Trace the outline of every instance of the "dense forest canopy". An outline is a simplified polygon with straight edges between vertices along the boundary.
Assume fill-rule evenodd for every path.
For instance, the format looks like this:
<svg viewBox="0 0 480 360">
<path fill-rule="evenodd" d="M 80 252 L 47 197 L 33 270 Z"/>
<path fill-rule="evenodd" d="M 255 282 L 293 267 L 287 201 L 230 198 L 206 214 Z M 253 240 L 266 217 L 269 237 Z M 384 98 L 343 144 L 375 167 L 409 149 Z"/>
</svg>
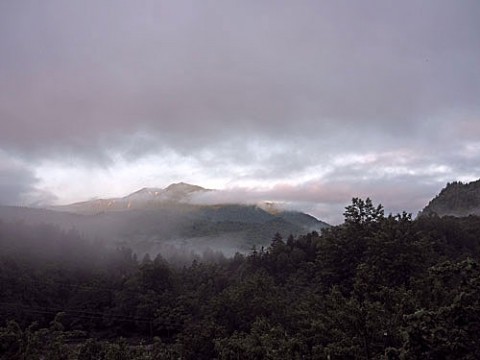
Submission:
<svg viewBox="0 0 480 360">
<path fill-rule="evenodd" d="M 228 259 L 214 252 L 195 258 L 192 263 L 167 261 L 160 255 L 138 258 L 130 249 L 105 247 L 100 240 L 88 241 L 75 231 L 66 232 L 53 226 L 0 222 L 0 358 L 6 359 L 370 359 L 480 359 L 480 344 L 477 340 L 480 329 L 480 218 L 475 216 L 461 218 L 430 216 L 422 216 L 414 220 L 409 213 L 385 216 L 382 206 L 374 206 L 370 200 L 355 199 L 346 207 L 344 224 L 297 237 L 276 233 L 268 247 L 253 248 L 248 255 L 237 254 Z"/>
</svg>

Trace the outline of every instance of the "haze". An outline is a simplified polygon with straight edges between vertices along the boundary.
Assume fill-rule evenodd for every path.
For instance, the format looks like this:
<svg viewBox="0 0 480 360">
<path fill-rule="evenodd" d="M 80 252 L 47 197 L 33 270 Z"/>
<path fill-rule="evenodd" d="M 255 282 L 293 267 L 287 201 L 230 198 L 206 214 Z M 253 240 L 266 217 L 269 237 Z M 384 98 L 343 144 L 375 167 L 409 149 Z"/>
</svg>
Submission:
<svg viewBox="0 0 480 360">
<path fill-rule="evenodd" d="M 355 196 L 370 197 L 391 211 L 419 211 L 448 181 L 480 178 L 480 21 L 479 1 L 252 1 L 34 1 L 20 0 L 0 2 L 0 204 L 22 205 L 64 204 L 96 197 L 123 196 L 142 187 L 161 187 L 180 181 L 223 190 L 224 201 L 235 199 L 267 200 L 285 203 L 332 223 L 342 220 L 342 208 Z"/>
</svg>

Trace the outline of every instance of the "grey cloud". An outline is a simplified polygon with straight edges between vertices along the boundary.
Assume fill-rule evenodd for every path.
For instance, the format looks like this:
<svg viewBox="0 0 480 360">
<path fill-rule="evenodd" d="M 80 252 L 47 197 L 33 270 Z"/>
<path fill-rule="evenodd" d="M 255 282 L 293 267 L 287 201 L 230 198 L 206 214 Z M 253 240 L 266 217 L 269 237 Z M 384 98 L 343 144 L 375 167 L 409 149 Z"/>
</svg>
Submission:
<svg viewBox="0 0 480 360">
<path fill-rule="evenodd" d="M 352 179 L 348 180 L 320 179 L 294 185 L 288 184 L 279 184 L 267 189 L 245 188 L 239 187 L 205 193 L 197 196 L 192 200 L 197 203 L 210 204 L 239 203 L 260 204 L 266 201 L 276 202 L 281 208 L 294 209 L 308 212 L 322 220 L 336 224 L 341 222 L 344 207 L 348 205 L 353 197 L 370 198 L 377 204 L 382 204 L 385 208 L 386 212 L 395 214 L 405 211 L 415 214 L 420 211 L 437 192 L 444 186 L 433 178 L 427 178 L 423 176 L 403 175 L 393 179 L 371 178 L 360 180 Z"/>
<path fill-rule="evenodd" d="M 3 191 L 4 201 L 15 202 L 35 187 L 32 169 L 44 159 L 89 166 L 113 167 L 117 158 L 133 163 L 147 154 L 178 154 L 180 158 L 191 158 L 207 172 L 241 180 L 264 179 L 278 185 L 266 190 L 238 188 L 222 195 L 232 198 L 269 199 L 309 205 L 321 213 L 345 204 L 353 194 L 376 197 L 397 209 L 420 207 L 441 181 L 460 176 L 479 176 L 480 165 L 475 147 L 480 135 L 480 89 L 479 2 L 475 0 L 456 2 L 439 0 L 391 2 L 369 0 L 356 3 L 344 1 L 201 1 L 48 1 L 20 0 L 0 3 L 0 142 L 2 149 L 24 159 L 23 167 L 2 171 Z M 340 154 L 377 154 L 374 160 L 366 163 L 334 164 Z M 433 165 L 449 168 L 452 173 L 434 173 Z M 406 171 L 387 173 L 392 166 Z M 301 185 L 288 188 L 292 181 Z"/>
<path fill-rule="evenodd" d="M 26 166 L 9 154 L 8 154 L 0 150 L 0 205 L 44 205 L 52 202 L 56 198 L 51 194 L 41 190 L 36 187 L 37 181 L 32 171 Z"/>
<path fill-rule="evenodd" d="M 427 205 L 428 201 L 432 199 L 441 189 L 445 185 L 432 181 L 423 182 L 423 178 L 411 176 L 405 176 L 394 181 L 374 180 L 371 179 L 358 182 L 327 183 L 323 185 L 333 193 L 340 190 L 338 199 L 329 203 L 317 202 L 304 202 L 296 203 L 296 208 L 309 213 L 331 224 L 338 224 L 343 222 L 343 214 L 345 207 L 350 204 L 353 197 L 359 197 L 364 199 L 370 197 L 375 205 L 381 204 L 384 206 L 386 214 L 396 214 L 406 211 L 414 216 Z"/>
<path fill-rule="evenodd" d="M 480 9 L 477 2 L 467 1 L 460 4 L 443 1 L 405 2 L 386 5 L 378 0 L 357 4 L 339 2 L 321 3 L 308 1 L 255 3 L 248 1 L 237 4 L 226 2 L 164 2 L 158 5 L 153 2 L 74 2 L 52 1 L 40 2 L 19 1 L 2 4 L 0 48 L 3 55 L 0 69 L 0 113 L 2 124 L 0 139 L 3 145 L 33 153 L 57 145 L 77 153 L 101 153 L 106 143 L 111 147 L 123 147 L 122 135 L 144 131 L 155 135 L 159 142 L 181 150 L 217 142 L 233 134 L 262 134 L 270 139 L 285 133 L 311 138 L 320 134 L 329 136 L 360 127 L 372 137 L 387 134 L 407 137 L 416 131 L 418 121 L 441 114 L 445 109 L 458 108 L 478 111 L 476 100 L 480 94 L 479 70 L 474 61 L 480 54 L 476 35 L 480 29 L 475 14 Z M 138 145 L 137 150 L 151 151 Z"/>
</svg>

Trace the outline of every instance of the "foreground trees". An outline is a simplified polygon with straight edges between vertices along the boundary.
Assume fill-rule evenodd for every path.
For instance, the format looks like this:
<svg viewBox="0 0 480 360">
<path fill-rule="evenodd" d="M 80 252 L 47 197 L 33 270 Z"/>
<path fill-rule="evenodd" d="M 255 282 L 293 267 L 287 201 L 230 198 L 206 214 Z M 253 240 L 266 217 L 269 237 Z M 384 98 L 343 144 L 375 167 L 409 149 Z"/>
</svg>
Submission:
<svg viewBox="0 0 480 360">
<path fill-rule="evenodd" d="M 17 231 L 14 224 L 0 223 L 0 327 L 0 359 L 13 359 L 262 359 L 480 359 L 480 345 L 476 339 L 480 329 L 480 218 L 454 218 L 424 217 L 414 220 L 407 214 L 385 216 L 381 206 L 374 206 L 370 200 L 355 199 L 346 209 L 344 224 L 329 228 L 321 234 L 313 233 L 295 238 L 278 234 L 273 237 L 271 246 L 216 263 L 194 262 L 188 267 L 179 268 L 158 257 L 152 260 L 147 255 L 141 262 L 127 249 L 112 250 L 83 240 L 78 234 L 62 232 L 55 228 L 42 229 L 46 245 L 63 246 L 68 242 L 76 251 L 29 253 L 22 252 L 33 241 L 25 227 Z M 38 234 L 33 227 L 31 233 Z"/>
</svg>

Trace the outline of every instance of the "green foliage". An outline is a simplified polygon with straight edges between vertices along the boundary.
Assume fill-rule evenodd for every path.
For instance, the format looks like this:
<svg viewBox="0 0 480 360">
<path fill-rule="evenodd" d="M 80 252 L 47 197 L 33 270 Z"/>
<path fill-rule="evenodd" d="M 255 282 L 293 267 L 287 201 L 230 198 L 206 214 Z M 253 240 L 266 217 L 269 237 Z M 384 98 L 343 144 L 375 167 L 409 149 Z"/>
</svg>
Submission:
<svg viewBox="0 0 480 360">
<path fill-rule="evenodd" d="M 138 359 L 458 359 L 480 359 L 480 348 L 477 338 L 480 331 L 480 219 L 475 217 L 461 218 L 422 217 L 414 221 L 407 213 L 385 216 L 381 206 L 374 206 L 370 200 L 353 199 L 352 204 L 346 208 L 344 224 L 299 237 L 274 235 L 270 247 L 254 248 L 250 255 L 238 254 L 228 260 L 216 263 L 195 262 L 183 268 L 169 266 L 161 257 L 144 259 L 139 263 L 132 251 L 123 248 L 111 253 L 100 248 L 92 257 L 90 266 L 80 266 L 78 262 L 69 262 L 69 253 L 42 263 L 24 256 L 0 256 L 0 320 L 0 359 L 98 359 L 105 360 Z"/>
<path fill-rule="evenodd" d="M 283 327 L 279 325 L 273 325 L 267 318 L 259 317 L 253 323 L 250 332 L 234 332 L 230 337 L 217 340 L 215 346 L 220 359 L 302 359 L 302 344 L 292 336 L 289 336 Z"/>
<path fill-rule="evenodd" d="M 48 328 L 37 329 L 37 323 L 32 324 L 23 330 L 16 321 L 12 320 L 7 322 L 5 327 L 0 328 L 0 355 L 2 359 L 29 359 L 38 360 L 46 358 L 53 360 L 66 360 L 73 359 L 74 354 L 71 349 L 67 346 L 66 341 L 69 337 L 74 336 L 76 332 L 66 332 L 62 323 L 63 313 L 58 313 Z"/>
<path fill-rule="evenodd" d="M 412 314 L 405 317 L 406 327 L 404 331 L 405 340 L 404 351 L 419 354 L 418 356 L 424 358 L 437 358 L 441 356 L 447 358 L 477 359 L 480 355 L 480 346 L 477 340 L 480 329 L 480 300 L 479 296 L 480 282 L 480 267 L 478 262 L 470 258 L 459 262 L 446 261 L 430 268 L 427 276 L 422 283 L 423 287 L 418 290 L 424 307 Z"/>
<path fill-rule="evenodd" d="M 351 224 L 364 225 L 372 223 L 381 220 L 384 216 L 384 211 L 382 205 L 374 206 L 370 198 L 367 198 L 365 201 L 359 198 L 352 198 L 352 204 L 346 207 L 344 214 L 346 224 L 351 225 Z"/>
</svg>

